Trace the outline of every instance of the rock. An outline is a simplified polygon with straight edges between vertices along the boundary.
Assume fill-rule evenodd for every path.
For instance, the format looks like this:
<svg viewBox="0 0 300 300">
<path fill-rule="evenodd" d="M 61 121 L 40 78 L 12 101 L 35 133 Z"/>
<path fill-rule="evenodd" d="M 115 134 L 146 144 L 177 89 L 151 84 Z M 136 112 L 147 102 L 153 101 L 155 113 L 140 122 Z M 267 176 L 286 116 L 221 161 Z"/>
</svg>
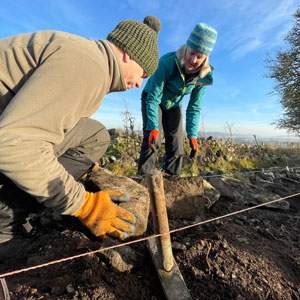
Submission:
<svg viewBox="0 0 300 300">
<path fill-rule="evenodd" d="M 212 203 L 216 198 L 209 199 L 204 193 L 203 177 L 199 176 L 191 176 L 187 177 L 169 176 L 168 175 L 163 177 L 164 182 L 163 182 L 166 205 L 169 219 L 172 218 L 180 218 L 193 219 L 197 216 L 203 217 L 204 211 L 208 206 L 212 205 Z M 138 179 L 141 184 L 147 187 L 147 178 Z"/>
<path fill-rule="evenodd" d="M 120 128 L 113 128 L 108 130 L 109 133 L 112 138 L 116 138 L 124 135 L 124 130 Z"/>
<path fill-rule="evenodd" d="M 288 212 L 290 211 L 290 203 L 288 201 L 283 200 L 270 204 L 266 205 L 265 207 L 274 209 L 283 211 Z"/>
<path fill-rule="evenodd" d="M 122 272 L 130 271 L 133 267 L 141 267 L 143 264 L 144 260 L 144 256 L 135 251 L 130 247 L 128 246 L 124 246 L 126 247 L 120 247 L 104 251 L 100 253 L 100 255 L 106 258 L 111 266 L 117 270 L 117 271 Z M 114 245 L 120 244 L 120 242 L 115 240 L 109 239 L 103 241 L 103 247 L 108 247 Z"/>
<path fill-rule="evenodd" d="M 253 205 L 266 203 L 268 202 L 282 198 L 279 195 L 261 190 L 258 194 L 253 194 L 252 196 L 252 200 L 251 204 L 255 204 Z M 278 209 L 279 207 L 283 208 L 285 207 L 289 209 L 289 204 L 287 205 L 288 202 L 284 201 L 279 201 L 274 203 L 266 205 L 265 207 L 273 208 L 277 208 Z M 281 204 L 281 202 L 286 202 L 285 204 Z"/>
<path fill-rule="evenodd" d="M 203 178 L 199 176 L 187 177 L 182 178 L 178 177 L 168 176 L 164 178 L 164 187 L 167 210 L 169 217 L 178 218 L 189 218 L 193 219 L 197 216 L 203 216 L 204 209 L 207 205 L 208 201 L 204 194 Z"/>
<path fill-rule="evenodd" d="M 280 197 L 284 195 L 279 195 L 275 192 L 280 190 L 284 191 L 285 187 L 277 186 L 276 190 L 274 189 L 275 183 L 261 179 L 262 180 L 255 185 L 245 183 L 234 178 L 226 177 L 221 178 L 219 177 L 209 178 L 209 182 L 220 192 L 221 196 L 224 196 L 234 200 L 235 201 L 242 204 L 252 205 L 256 205 L 269 202 L 275 200 L 280 199 Z M 277 209 L 285 211 L 289 211 L 290 207 L 289 202 L 285 201 L 280 201 L 264 206 L 273 209 Z M 272 175 L 269 176 L 272 177 Z"/>
<path fill-rule="evenodd" d="M 113 189 L 127 194 L 130 198 L 129 202 L 119 204 L 120 206 L 134 214 L 136 218 L 136 227 L 134 233 L 129 234 L 129 236 L 139 236 L 144 234 L 146 230 L 148 221 L 150 200 L 148 192 L 146 188 L 138 183 L 127 177 L 114 174 L 106 169 L 98 169 L 98 170 L 90 172 L 87 177 L 85 184 L 87 189 L 91 192 L 96 192 L 102 190 Z"/>
<path fill-rule="evenodd" d="M 175 241 L 174 242 L 173 240 L 172 245 L 173 250 L 178 250 L 185 251 L 187 247 L 185 247 L 187 246 L 183 244 Z"/>
<path fill-rule="evenodd" d="M 117 159 L 115 156 L 110 156 L 109 158 L 109 162 L 112 163 L 118 160 Z"/>
<path fill-rule="evenodd" d="M 247 188 L 247 184 L 238 180 L 234 178 L 226 177 L 211 177 L 213 178 L 209 178 L 209 183 L 219 192 L 221 196 L 226 197 L 227 197 L 234 200 L 239 203 L 244 203 L 244 198 L 242 194 L 242 190 L 243 191 Z"/>
<path fill-rule="evenodd" d="M 198 217 L 202 218 L 205 210 L 210 208 L 215 202 L 219 200 L 220 194 L 209 182 L 205 180 L 200 176 L 189 176 L 185 177 L 169 176 L 164 176 L 164 188 L 167 211 L 169 218 L 179 218 L 194 219 Z M 139 179 L 141 184 L 147 187 L 147 179 L 145 178 Z"/>
<path fill-rule="evenodd" d="M 268 191 L 274 194 L 276 194 L 280 196 L 280 197 L 284 197 L 288 195 L 289 195 L 289 191 L 287 187 L 283 186 L 281 182 L 276 178 L 274 182 L 271 184 L 272 183 L 267 183 L 263 185 L 266 191 Z"/>
<path fill-rule="evenodd" d="M 300 174 L 294 173 L 289 173 L 287 177 L 295 180 L 300 182 Z"/>
<path fill-rule="evenodd" d="M 273 176 L 269 175 L 266 174 L 268 173 L 258 173 L 257 175 L 256 173 L 255 180 L 256 182 L 267 183 L 272 183 L 275 177 L 273 174 Z"/>
<path fill-rule="evenodd" d="M 204 196 L 208 201 L 208 203 L 206 205 L 207 208 L 210 208 L 215 202 L 219 200 L 220 196 L 220 192 L 215 189 L 208 181 L 204 180 L 203 179 L 204 192 Z"/>
<path fill-rule="evenodd" d="M 66 287 L 67 292 L 69 293 L 73 293 L 75 290 L 72 284 L 68 284 Z"/>
</svg>

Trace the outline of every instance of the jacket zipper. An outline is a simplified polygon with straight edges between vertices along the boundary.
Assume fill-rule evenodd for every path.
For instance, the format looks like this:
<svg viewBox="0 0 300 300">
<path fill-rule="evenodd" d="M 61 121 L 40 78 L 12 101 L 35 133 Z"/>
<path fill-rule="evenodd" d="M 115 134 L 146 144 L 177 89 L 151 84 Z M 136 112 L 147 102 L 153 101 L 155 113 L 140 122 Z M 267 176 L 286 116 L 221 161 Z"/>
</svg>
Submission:
<svg viewBox="0 0 300 300">
<path fill-rule="evenodd" d="M 167 109 L 169 109 L 173 102 L 178 96 L 183 95 L 184 95 L 185 91 L 186 91 L 185 78 L 182 72 L 178 62 L 176 57 L 175 60 L 177 66 L 182 79 L 184 84 L 184 86 L 181 92 L 181 94 L 178 94 L 173 97 L 170 101 L 167 107 Z M 196 86 L 197 80 L 195 80 L 194 85 L 193 89 Z"/>
</svg>

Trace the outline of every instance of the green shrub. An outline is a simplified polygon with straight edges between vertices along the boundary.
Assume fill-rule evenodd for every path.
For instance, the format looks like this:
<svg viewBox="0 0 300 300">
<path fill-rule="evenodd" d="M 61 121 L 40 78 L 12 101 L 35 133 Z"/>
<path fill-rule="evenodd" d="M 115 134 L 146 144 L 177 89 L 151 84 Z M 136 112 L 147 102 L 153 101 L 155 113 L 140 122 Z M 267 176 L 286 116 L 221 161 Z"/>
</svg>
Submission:
<svg viewBox="0 0 300 300">
<path fill-rule="evenodd" d="M 180 175 L 185 176 L 199 175 L 201 171 L 208 171 L 217 174 L 238 174 L 237 172 L 249 171 L 259 169 L 267 169 L 273 167 L 292 167 L 300 164 L 300 144 L 294 143 L 286 146 L 276 145 L 247 145 L 230 143 L 225 141 L 215 140 L 208 141 L 203 139 L 199 141 L 199 155 L 194 161 L 184 160 Z M 137 169 L 137 163 L 139 156 L 140 146 L 141 138 L 132 138 L 125 136 L 111 142 L 104 156 L 107 157 L 106 161 L 112 161 L 111 156 L 115 156 L 117 160 L 103 166 L 117 174 L 128 176 L 132 176 L 136 175 Z M 161 149 L 158 150 L 158 155 L 157 166 L 161 166 L 165 149 L 165 144 L 162 144 Z M 188 138 L 184 141 L 184 154 L 188 156 L 191 151 Z M 221 150 L 222 154 L 220 158 L 215 155 L 218 150 Z"/>
</svg>

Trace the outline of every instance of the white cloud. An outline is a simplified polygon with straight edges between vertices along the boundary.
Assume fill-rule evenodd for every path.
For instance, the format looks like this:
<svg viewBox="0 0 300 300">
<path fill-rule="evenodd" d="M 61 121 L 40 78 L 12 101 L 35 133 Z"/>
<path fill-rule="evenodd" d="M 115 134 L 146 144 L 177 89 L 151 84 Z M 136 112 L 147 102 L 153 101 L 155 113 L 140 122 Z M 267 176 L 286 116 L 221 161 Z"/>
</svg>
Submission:
<svg viewBox="0 0 300 300">
<path fill-rule="evenodd" d="M 241 57 L 243 57 L 249 53 L 257 49 L 262 43 L 260 40 L 256 39 L 249 39 L 249 41 L 246 41 L 240 45 L 235 49 L 231 53 L 233 57 L 237 59 Z"/>
<path fill-rule="evenodd" d="M 298 5 L 297 0 L 286 0 L 278 1 L 268 0 L 257 2 L 259 1 L 252 2 L 254 1 L 243 1 L 243 4 L 232 1 L 230 7 L 224 8 L 231 13 L 225 16 L 225 19 L 223 23 L 226 28 L 226 34 L 220 36 L 223 46 L 232 53 L 232 58 L 240 58 L 260 48 L 274 47 L 283 44 L 283 38 L 291 27 L 293 20 L 292 14 L 294 13 Z M 231 12 L 233 5 L 235 8 L 235 13 Z"/>
</svg>

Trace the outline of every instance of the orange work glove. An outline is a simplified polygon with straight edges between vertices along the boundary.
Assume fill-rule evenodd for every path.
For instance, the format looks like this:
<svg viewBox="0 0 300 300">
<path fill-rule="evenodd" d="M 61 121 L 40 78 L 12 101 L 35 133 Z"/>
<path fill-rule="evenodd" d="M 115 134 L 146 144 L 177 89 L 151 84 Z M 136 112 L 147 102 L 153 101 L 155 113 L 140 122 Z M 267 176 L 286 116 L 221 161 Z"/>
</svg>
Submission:
<svg viewBox="0 0 300 300">
<path fill-rule="evenodd" d="M 148 142 L 149 148 L 150 149 L 154 149 L 152 150 L 156 151 L 157 141 L 159 133 L 159 130 L 153 129 L 155 130 L 151 130 Z"/>
<path fill-rule="evenodd" d="M 134 232 L 135 228 L 134 224 L 136 221 L 135 216 L 126 210 L 113 203 L 110 197 L 114 198 L 114 200 L 128 198 L 124 193 L 112 190 L 106 190 L 95 193 L 86 192 L 85 197 L 85 201 L 83 205 L 74 215 L 97 237 L 105 237 L 108 235 L 122 240 L 128 237 L 128 233 Z"/>
<path fill-rule="evenodd" d="M 97 170 L 101 171 L 104 169 L 97 163 L 95 163 L 92 169 L 92 171 L 96 171 Z"/>
<path fill-rule="evenodd" d="M 190 145 L 191 149 L 190 158 L 193 159 L 195 158 L 198 153 L 199 149 L 198 148 L 198 143 L 196 138 L 190 137 L 192 138 L 189 138 Z"/>
</svg>

